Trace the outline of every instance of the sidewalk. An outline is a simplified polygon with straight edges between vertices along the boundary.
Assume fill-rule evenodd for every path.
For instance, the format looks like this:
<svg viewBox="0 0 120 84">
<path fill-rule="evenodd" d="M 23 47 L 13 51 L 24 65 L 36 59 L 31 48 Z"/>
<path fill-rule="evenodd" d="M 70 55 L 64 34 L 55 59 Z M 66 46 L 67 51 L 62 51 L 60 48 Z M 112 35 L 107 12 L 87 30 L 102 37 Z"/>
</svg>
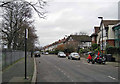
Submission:
<svg viewBox="0 0 120 84">
<path fill-rule="evenodd" d="M 2 82 L 10 82 L 8 83 L 15 82 L 19 82 L 24 83 L 25 82 L 30 83 L 31 82 L 34 70 L 34 58 L 31 58 L 29 55 L 27 58 L 27 75 L 28 79 L 26 79 L 28 80 L 24 79 L 25 65 L 25 61 L 24 58 L 15 63 L 9 67 L 4 70 L 3 69 L 2 78 Z"/>
</svg>

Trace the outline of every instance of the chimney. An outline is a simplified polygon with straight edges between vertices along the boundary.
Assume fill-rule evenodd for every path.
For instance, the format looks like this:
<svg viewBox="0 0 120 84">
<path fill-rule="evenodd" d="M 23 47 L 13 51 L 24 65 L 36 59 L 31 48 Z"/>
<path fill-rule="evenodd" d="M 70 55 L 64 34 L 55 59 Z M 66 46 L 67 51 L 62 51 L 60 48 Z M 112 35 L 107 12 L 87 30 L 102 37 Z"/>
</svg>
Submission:
<svg viewBox="0 0 120 84">
<path fill-rule="evenodd" d="M 94 27 L 95 33 L 96 34 L 99 32 L 100 28 L 101 27 Z"/>
</svg>

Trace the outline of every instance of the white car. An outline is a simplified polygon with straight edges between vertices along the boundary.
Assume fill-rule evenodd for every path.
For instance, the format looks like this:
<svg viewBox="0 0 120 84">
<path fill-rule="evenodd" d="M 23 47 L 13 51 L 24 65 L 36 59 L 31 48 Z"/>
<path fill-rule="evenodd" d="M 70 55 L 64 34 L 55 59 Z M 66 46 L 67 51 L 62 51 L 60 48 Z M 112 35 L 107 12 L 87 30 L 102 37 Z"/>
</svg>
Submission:
<svg viewBox="0 0 120 84">
<path fill-rule="evenodd" d="M 58 55 L 58 57 L 66 57 L 66 54 L 63 52 L 59 52 Z"/>
<path fill-rule="evenodd" d="M 68 59 L 72 59 L 70 60 L 75 59 L 80 60 L 80 55 L 78 53 L 74 52 L 72 53 L 68 56 Z"/>
<path fill-rule="evenodd" d="M 45 55 L 48 55 L 50 53 L 46 52 L 45 51 Z"/>
</svg>

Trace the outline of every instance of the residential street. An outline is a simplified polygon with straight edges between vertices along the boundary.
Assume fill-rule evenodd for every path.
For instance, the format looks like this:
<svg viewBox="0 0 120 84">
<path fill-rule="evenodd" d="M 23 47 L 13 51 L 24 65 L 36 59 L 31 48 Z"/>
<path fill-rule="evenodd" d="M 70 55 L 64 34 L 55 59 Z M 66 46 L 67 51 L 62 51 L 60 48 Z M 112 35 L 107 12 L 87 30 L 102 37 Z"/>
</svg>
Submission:
<svg viewBox="0 0 120 84">
<path fill-rule="evenodd" d="M 58 58 L 57 55 L 43 55 L 39 58 L 40 57 L 36 58 L 37 66 L 37 82 L 117 82 L 118 80 L 118 67 L 114 67 L 110 65 L 91 64 L 91 63 L 89 64 L 85 61 L 87 60 L 83 58 L 82 57 L 80 61 L 78 60 L 68 60 L 66 56 L 66 58 Z"/>
</svg>

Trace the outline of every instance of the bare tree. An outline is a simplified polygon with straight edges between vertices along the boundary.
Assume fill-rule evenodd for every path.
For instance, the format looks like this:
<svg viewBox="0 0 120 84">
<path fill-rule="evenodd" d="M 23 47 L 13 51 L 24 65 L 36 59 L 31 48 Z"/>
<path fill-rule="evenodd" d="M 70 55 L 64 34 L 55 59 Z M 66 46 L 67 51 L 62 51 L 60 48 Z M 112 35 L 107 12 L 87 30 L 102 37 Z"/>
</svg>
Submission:
<svg viewBox="0 0 120 84">
<path fill-rule="evenodd" d="M 3 8 L 5 9 L 4 12 L 3 19 L 4 23 L 3 21 L 3 27 L 2 31 L 4 36 L 6 36 L 6 39 L 8 43 L 8 47 L 10 50 L 12 44 L 13 46 L 13 48 L 16 49 L 15 45 L 16 47 L 16 44 L 17 38 L 19 34 L 18 35 L 18 31 L 22 28 L 21 27 L 23 24 L 23 22 L 27 22 L 27 21 L 31 16 L 31 8 L 25 4 L 24 4 L 21 2 L 16 1 L 15 3 L 15 1 L 7 4 L 9 8 Z M 13 9 L 10 9 L 11 8 Z"/>
<path fill-rule="evenodd" d="M 46 13 L 41 10 L 44 8 L 44 7 L 46 3 L 46 2 L 42 0 L 38 0 L 38 3 L 33 4 L 33 3 L 22 0 L 16 0 L 12 1 L 4 1 L 0 2 L 0 7 L 3 7 L 4 9 L 3 19 L 4 19 L 2 32 L 3 34 L 3 38 L 6 43 L 7 43 L 9 50 L 13 44 L 13 49 L 17 49 L 18 45 L 20 49 L 20 45 L 23 45 L 23 41 L 22 41 L 23 39 L 22 38 L 24 37 L 23 33 L 24 35 L 24 31 L 22 31 L 26 28 L 30 28 L 31 31 L 34 32 L 34 29 L 32 29 L 33 27 L 29 25 L 31 25 L 30 21 L 29 21 L 32 16 L 31 10 L 34 9 L 36 11 L 40 18 L 45 18 L 44 14 Z M 37 36 L 35 34 L 31 33 L 34 37 L 35 39 Z M 18 40 L 21 39 L 21 42 L 19 44 Z M 31 40 L 33 40 L 32 38 Z"/>
<path fill-rule="evenodd" d="M 9 4 L 12 2 L 20 1 L 24 3 L 22 4 L 25 4 L 33 9 L 34 9 L 35 13 L 36 11 L 38 15 L 40 18 L 45 18 L 45 15 L 46 11 L 44 9 L 45 5 L 46 7 L 47 2 L 43 0 L 39 0 L 36 2 L 30 2 L 23 0 L 14 0 L 8 1 L 4 0 L 6 1 L 0 1 L 0 7 L 6 8 L 13 9 Z"/>
<path fill-rule="evenodd" d="M 87 35 L 87 33 L 85 32 L 79 32 L 79 35 Z"/>
<path fill-rule="evenodd" d="M 87 35 L 87 33 L 85 32 L 75 32 L 74 35 Z M 71 35 L 72 35 L 72 34 L 71 33 Z"/>
</svg>

